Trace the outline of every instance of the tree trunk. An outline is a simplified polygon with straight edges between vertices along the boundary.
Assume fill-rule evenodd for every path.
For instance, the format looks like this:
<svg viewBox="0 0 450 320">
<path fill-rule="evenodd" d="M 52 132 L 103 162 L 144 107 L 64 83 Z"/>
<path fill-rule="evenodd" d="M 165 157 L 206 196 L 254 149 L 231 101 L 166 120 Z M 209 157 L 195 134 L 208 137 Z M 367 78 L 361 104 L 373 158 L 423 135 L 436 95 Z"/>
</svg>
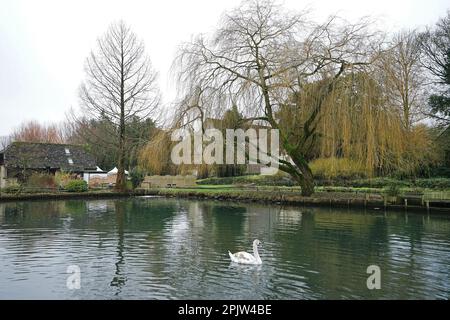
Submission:
<svg viewBox="0 0 450 320">
<path fill-rule="evenodd" d="M 119 130 L 119 148 L 118 153 L 119 151 L 118 160 L 118 171 L 116 181 L 116 190 L 119 191 L 125 191 L 126 184 L 125 169 L 125 128 L 124 109 L 122 109 Z"/>
<path fill-rule="evenodd" d="M 301 188 L 301 192 L 302 196 L 311 196 L 314 192 L 314 179 L 313 174 L 309 166 L 308 162 L 302 153 L 297 150 L 294 150 L 290 145 L 288 140 L 284 137 L 282 137 L 282 142 L 283 148 L 290 157 L 291 161 L 281 160 L 280 161 L 279 169 L 291 175 L 292 178 L 299 184 Z"/>
<path fill-rule="evenodd" d="M 121 111 L 121 116 L 119 128 L 119 148 L 118 153 L 119 151 L 118 160 L 118 171 L 116 181 L 116 190 L 119 191 L 125 191 L 126 184 L 125 169 L 125 121 L 124 106 Z"/>
<path fill-rule="evenodd" d="M 290 174 L 293 179 L 300 185 L 301 189 L 301 196 L 311 196 L 314 192 L 314 181 L 312 173 L 308 165 L 299 167 L 295 166 L 287 166 L 281 165 L 280 170 Z"/>
<path fill-rule="evenodd" d="M 314 192 L 314 181 L 312 172 L 307 162 L 303 160 L 302 156 L 294 156 L 290 157 L 294 163 L 293 165 L 291 162 L 285 161 L 279 165 L 279 169 L 291 175 L 292 178 L 299 184 L 301 188 L 301 192 L 302 196 L 311 196 Z"/>
<path fill-rule="evenodd" d="M 116 181 L 116 190 L 119 191 L 125 191 L 126 184 L 125 169 L 125 152 L 124 139 L 121 138 L 119 142 L 119 150 L 118 167 L 118 171 Z"/>
<path fill-rule="evenodd" d="M 125 97 L 125 93 L 124 64 L 124 54 L 123 41 L 121 47 L 121 76 L 120 99 L 120 112 L 119 135 L 119 144 L 118 171 L 116 181 L 116 190 L 121 192 L 125 191 L 126 184 L 125 177 Z"/>
<path fill-rule="evenodd" d="M 300 182 L 302 196 L 311 196 L 314 192 L 314 181 L 312 172 L 308 165 L 307 164 L 298 169 L 302 172 L 302 178 Z"/>
</svg>

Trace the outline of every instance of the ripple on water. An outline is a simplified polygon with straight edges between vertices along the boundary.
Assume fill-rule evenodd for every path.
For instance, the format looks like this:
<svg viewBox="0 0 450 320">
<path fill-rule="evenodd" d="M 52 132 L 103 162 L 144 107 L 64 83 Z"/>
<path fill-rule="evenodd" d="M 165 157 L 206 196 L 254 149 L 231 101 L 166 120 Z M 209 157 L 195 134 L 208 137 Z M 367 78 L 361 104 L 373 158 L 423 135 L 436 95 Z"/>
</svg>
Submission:
<svg viewBox="0 0 450 320">
<path fill-rule="evenodd" d="M 0 298 L 22 298 L 26 297 L 78 299 L 82 298 L 97 299 L 305 299 L 332 298 L 344 299 L 367 298 L 432 298 L 448 299 L 450 290 L 448 275 L 450 271 L 450 218 L 437 216 L 409 215 L 406 220 L 403 213 L 390 213 L 386 216 L 355 211 L 322 209 L 306 210 L 295 208 L 281 210 L 277 207 L 149 198 L 124 200 L 61 201 L 43 206 L 27 205 L 20 216 L 5 212 L 0 223 Z M 262 241 L 260 252 L 263 262 L 260 266 L 237 265 L 229 261 L 228 250 L 245 250 L 251 252 L 251 243 L 256 237 Z M 384 290 L 370 293 L 366 286 L 366 267 L 371 264 L 380 265 Z M 67 265 L 79 264 L 82 274 L 82 289 L 75 292 L 66 289 Z M 53 204 L 55 213 L 50 215 Z"/>
</svg>

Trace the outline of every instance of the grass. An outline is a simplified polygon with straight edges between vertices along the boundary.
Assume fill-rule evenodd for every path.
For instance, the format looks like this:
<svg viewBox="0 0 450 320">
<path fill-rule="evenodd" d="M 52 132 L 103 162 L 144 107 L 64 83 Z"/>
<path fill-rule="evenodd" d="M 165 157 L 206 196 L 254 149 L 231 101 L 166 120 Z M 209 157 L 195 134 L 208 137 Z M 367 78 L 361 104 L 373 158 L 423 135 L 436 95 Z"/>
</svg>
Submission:
<svg viewBox="0 0 450 320">
<path fill-rule="evenodd" d="M 450 178 L 431 178 L 409 179 L 398 179 L 387 177 L 375 177 L 377 178 L 365 179 L 324 179 L 316 178 L 316 184 L 318 187 L 345 188 L 350 188 L 358 190 L 382 189 L 394 185 L 402 189 L 423 189 L 446 190 L 450 190 Z M 197 180 L 198 185 L 245 185 L 268 186 L 283 186 L 294 187 L 297 185 L 287 176 L 282 174 L 278 174 L 273 176 L 251 175 L 232 177 L 215 177 Z"/>
<path fill-rule="evenodd" d="M 283 198 L 289 197 L 302 198 L 300 187 L 272 186 L 262 186 L 258 185 L 249 187 L 245 187 L 237 185 L 200 185 L 196 187 L 186 188 L 164 188 L 154 189 L 154 191 L 162 195 L 172 196 L 189 197 L 226 198 L 234 198 L 238 199 L 243 198 L 255 201 L 261 200 L 274 201 L 278 201 Z M 379 200 L 384 198 L 389 195 L 389 190 L 384 188 L 355 187 L 340 187 L 320 186 L 315 188 L 315 193 L 310 197 L 314 199 L 354 199 L 375 199 Z M 423 200 L 433 199 L 450 200 L 450 189 L 437 191 L 433 189 L 421 189 L 405 187 L 398 189 L 398 196 L 404 196 L 408 194 L 423 194 Z"/>
</svg>

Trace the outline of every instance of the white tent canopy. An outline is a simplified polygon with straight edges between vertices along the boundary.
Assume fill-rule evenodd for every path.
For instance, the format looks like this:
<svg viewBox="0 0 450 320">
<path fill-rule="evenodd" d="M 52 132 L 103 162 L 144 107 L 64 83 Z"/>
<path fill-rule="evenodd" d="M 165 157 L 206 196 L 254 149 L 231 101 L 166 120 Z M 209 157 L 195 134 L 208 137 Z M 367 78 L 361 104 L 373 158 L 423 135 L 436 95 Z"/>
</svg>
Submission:
<svg viewBox="0 0 450 320">
<path fill-rule="evenodd" d="M 84 173 L 83 176 L 84 180 L 89 183 L 90 178 L 106 178 L 107 176 L 107 174 L 101 168 L 97 166 L 95 171 L 99 173 L 92 172 Z"/>
<path fill-rule="evenodd" d="M 116 166 L 115 168 L 108 172 L 107 174 L 110 175 L 117 174 L 118 172 L 118 170 Z M 129 172 L 125 170 L 125 174 L 128 175 L 129 175 Z"/>
</svg>

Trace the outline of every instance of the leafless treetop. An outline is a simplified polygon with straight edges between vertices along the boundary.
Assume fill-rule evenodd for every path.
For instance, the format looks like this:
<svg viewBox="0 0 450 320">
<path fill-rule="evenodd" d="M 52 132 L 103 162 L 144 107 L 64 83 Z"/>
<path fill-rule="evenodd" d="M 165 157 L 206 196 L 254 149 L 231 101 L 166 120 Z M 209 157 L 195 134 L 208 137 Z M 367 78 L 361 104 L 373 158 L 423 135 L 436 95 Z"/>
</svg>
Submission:
<svg viewBox="0 0 450 320">
<path fill-rule="evenodd" d="M 106 117 L 114 123 L 118 124 L 121 118 L 121 108 L 123 108 L 125 122 L 134 116 L 147 117 L 154 111 L 159 102 L 159 92 L 156 86 L 156 74 L 151 67 L 150 61 L 144 50 L 144 45 L 123 21 L 111 25 L 103 37 L 99 38 L 97 42 L 97 50 L 92 52 L 86 61 L 85 68 L 87 79 L 81 86 L 80 95 L 86 115 L 95 118 Z"/>
<path fill-rule="evenodd" d="M 180 90 L 184 94 L 186 109 L 203 105 L 205 110 L 221 113 L 233 103 L 237 103 L 241 111 L 252 111 L 254 115 L 271 113 L 279 102 L 285 100 L 289 92 L 299 91 L 306 82 L 337 77 L 348 69 L 367 64 L 373 59 L 372 50 L 376 43 L 375 34 L 369 32 L 369 21 L 365 19 L 353 24 L 333 16 L 323 23 L 319 24 L 309 20 L 307 11 L 295 13 L 285 11 L 271 1 L 246 1 L 244 5 L 224 15 L 219 28 L 212 36 L 201 35 L 191 42 L 183 45 L 174 65 L 179 72 L 177 78 Z M 270 96 L 270 103 L 263 100 Z M 268 95 L 264 95 L 262 91 L 267 91 Z"/>
</svg>

